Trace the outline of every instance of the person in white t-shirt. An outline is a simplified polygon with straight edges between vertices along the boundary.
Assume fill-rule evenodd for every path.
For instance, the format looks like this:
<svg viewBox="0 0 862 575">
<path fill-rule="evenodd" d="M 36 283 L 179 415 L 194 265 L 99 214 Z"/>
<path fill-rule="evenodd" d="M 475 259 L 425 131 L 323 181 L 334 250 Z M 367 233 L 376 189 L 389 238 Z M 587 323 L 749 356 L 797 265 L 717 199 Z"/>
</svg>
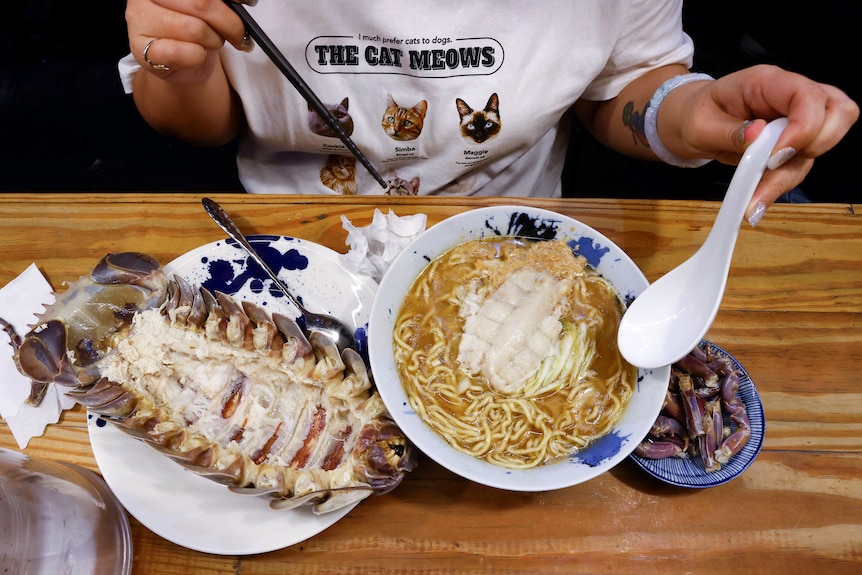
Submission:
<svg viewBox="0 0 862 575">
<path fill-rule="evenodd" d="M 265 0 L 247 9 L 392 187 L 385 190 L 361 166 L 248 36 L 241 20 L 222 0 L 127 0 L 126 14 L 131 52 L 120 64 L 121 75 L 143 118 L 159 132 L 204 145 L 219 145 L 241 136 L 237 161 L 241 182 L 248 193 L 292 193 L 558 196 L 572 115 L 603 144 L 629 156 L 659 160 L 691 168 L 713 159 L 734 165 L 768 120 L 786 115 L 789 120 L 748 210 L 747 219 L 755 225 L 769 204 L 802 181 L 817 157 L 836 145 L 858 118 L 859 107 L 839 89 L 772 66 L 751 67 L 717 79 L 690 72 L 694 46 L 682 28 L 682 0 L 569 0 L 472 2 L 441 0 L 408 3 L 383 0 L 358 4 L 350 1 L 304 2 Z"/>
</svg>

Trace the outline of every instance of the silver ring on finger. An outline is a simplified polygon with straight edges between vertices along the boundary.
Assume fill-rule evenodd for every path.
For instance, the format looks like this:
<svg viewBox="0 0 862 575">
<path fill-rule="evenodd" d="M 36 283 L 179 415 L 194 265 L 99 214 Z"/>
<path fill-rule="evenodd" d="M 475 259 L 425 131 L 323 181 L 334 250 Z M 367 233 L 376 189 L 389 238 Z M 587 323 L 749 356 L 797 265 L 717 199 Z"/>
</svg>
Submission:
<svg viewBox="0 0 862 575">
<path fill-rule="evenodd" d="M 157 38 L 149 41 L 144 48 L 142 53 L 143 59 L 150 67 L 156 70 L 161 71 L 167 72 L 171 70 L 171 69 L 168 65 L 155 63 L 149 59 L 148 53 L 153 44 L 159 39 Z"/>
</svg>

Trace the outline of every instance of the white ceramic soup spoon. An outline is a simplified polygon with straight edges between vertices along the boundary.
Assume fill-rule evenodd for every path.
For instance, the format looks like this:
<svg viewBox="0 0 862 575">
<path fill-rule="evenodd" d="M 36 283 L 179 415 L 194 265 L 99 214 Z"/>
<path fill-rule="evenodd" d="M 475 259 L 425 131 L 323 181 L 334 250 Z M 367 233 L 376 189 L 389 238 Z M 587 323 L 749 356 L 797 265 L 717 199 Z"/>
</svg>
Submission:
<svg viewBox="0 0 862 575">
<path fill-rule="evenodd" d="M 741 221 L 755 189 L 764 171 L 771 152 L 787 123 L 786 118 L 780 118 L 769 123 L 746 151 L 736 169 L 721 207 L 706 241 L 689 259 L 660 278 L 639 295 L 627 310 L 621 322 L 618 334 L 618 345 L 623 357 L 633 365 L 643 368 L 656 368 L 674 363 L 689 353 L 704 337 L 712 323 L 720 306 Z"/>
</svg>

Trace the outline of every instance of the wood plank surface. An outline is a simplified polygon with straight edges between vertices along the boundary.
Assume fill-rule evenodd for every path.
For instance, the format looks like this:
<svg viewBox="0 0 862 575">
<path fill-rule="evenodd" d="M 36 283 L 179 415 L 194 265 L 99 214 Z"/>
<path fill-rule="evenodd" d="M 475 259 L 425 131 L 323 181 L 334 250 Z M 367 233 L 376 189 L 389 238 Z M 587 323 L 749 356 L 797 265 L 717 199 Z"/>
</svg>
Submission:
<svg viewBox="0 0 862 575">
<path fill-rule="evenodd" d="M 862 223 L 861 206 L 841 204 L 774 205 L 757 228 L 742 224 L 724 302 L 708 338 L 731 352 L 747 369 L 761 394 L 767 423 L 763 452 L 740 478 L 714 489 L 692 490 L 672 487 L 647 476 L 631 460 L 580 486 L 546 493 L 511 493 L 481 486 L 455 476 L 423 457 L 421 464 L 392 494 L 368 499 L 333 526 L 305 542 L 271 553 L 238 557 L 203 554 L 176 546 L 132 519 L 136 575 L 392 574 L 723 573 L 733 574 L 858 573 L 862 570 Z M 720 205 L 711 202 L 428 198 L 409 199 L 220 195 L 216 197 L 246 232 L 294 235 L 345 252 L 342 214 L 356 225 L 369 224 L 375 210 L 427 214 L 429 225 L 467 209 L 494 204 L 528 204 L 559 211 L 595 228 L 625 249 L 652 281 L 689 257 L 706 237 Z M 151 253 L 164 262 L 224 235 L 205 214 L 196 195 L 149 195 L 1 194 L 0 199 L 0 287 L 35 262 L 55 287 L 84 273 L 107 251 L 137 250 Z M 74 463 L 98 471 L 89 444 L 84 411 L 75 407 L 23 452 Z M 5 423 L 0 420 L 0 448 L 18 449 Z"/>
</svg>

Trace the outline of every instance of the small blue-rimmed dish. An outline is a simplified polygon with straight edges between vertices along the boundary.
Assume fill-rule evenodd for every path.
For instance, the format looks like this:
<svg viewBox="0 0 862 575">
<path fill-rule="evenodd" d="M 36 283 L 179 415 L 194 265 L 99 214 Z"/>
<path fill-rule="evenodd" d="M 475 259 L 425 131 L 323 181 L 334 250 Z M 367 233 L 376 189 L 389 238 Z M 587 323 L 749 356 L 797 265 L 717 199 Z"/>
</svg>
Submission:
<svg viewBox="0 0 862 575">
<path fill-rule="evenodd" d="M 765 421 L 762 403 L 756 388 L 749 374 L 737 360 L 723 348 L 705 340 L 702 344 L 707 346 L 708 353 L 727 357 L 739 374 L 740 383 L 738 395 L 746 407 L 751 429 L 751 435 L 745 446 L 717 471 L 707 472 L 701 457 L 648 459 L 633 453 L 629 456 L 639 466 L 653 476 L 672 485 L 689 488 L 704 488 L 718 486 L 733 480 L 745 471 L 754 461 L 761 450 L 765 434 Z"/>
</svg>

